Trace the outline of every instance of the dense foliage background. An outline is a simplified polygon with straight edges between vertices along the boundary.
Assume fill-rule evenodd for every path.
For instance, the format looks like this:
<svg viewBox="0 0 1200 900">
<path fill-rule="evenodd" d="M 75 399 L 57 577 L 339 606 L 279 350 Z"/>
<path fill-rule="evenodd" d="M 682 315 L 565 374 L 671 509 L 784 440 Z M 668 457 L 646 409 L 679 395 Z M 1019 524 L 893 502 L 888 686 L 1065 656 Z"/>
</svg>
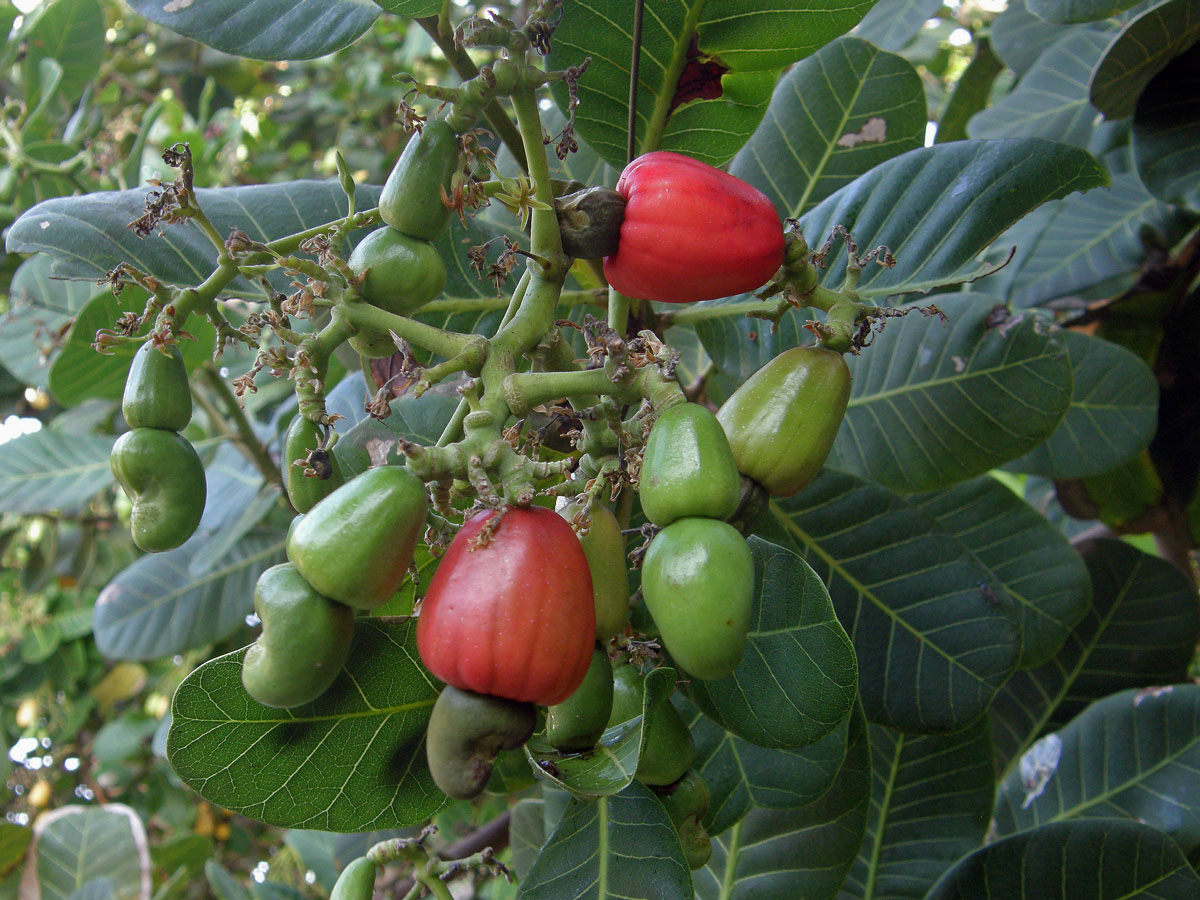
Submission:
<svg viewBox="0 0 1200 900">
<path fill-rule="evenodd" d="M 779 750 L 749 722 L 712 723 L 730 708 L 697 688 L 685 706 L 714 792 L 714 862 L 693 879 L 699 896 L 920 897 L 985 835 L 1018 836 L 1008 851 L 1029 860 L 1039 846 L 1069 846 L 1094 863 L 1088 816 L 1124 819 L 1107 837 L 1152 859 L 1186 855 L 1189 877 L 1200 847 L 1200 688 L 1120 695 L 1190 677 L 1199 620 L 1194 552 L 1199 537 L 1196 276 L 1200 269 L 1200 19 L 1192 2 L 879 0 L 854 4 L 863 22 L 813 39 L 813 47 L 782 25 L 780 45 L 756 56 L 726 34 L 724 100 L 673 107 L 662 144 L 728 166 L 801 221 L 814 250 L 843 221 L 866 248 L 887 242 L 901 265 L 864 270 L 860 293 L 883 304 L 931 290 L 949 325 L 913 316 L 891 324 L 853 365 L 856 394 L 826 475 L 760 530 L 758 569 L 829 594 L 858 657 L 859 707 L 850 681 L 837 684 L 838 727 L 808 748 Z M 128 538 L 128 505 L 107 474 L 127 359 L 98 356 L 89 345 L 130 304 L 94 281 L 100 260 L 142 254 L 180 283 L 197 274 L 183 226 L 141 243 L 123 228 L 141 204 L 44 207 L 72 220 L 69 242 L 39 247 L 29 216 L 11 230 L 0 273 L 0 734 L 6 822 L 0 826 L 0 895 L 65 898 L 325 898 L 341 867 L 391 831 L 345 834 L 261 824 L 292 816 L 235 796 L 253 772 L 235 771 L 227 787 L 195 792 L 199 759 L 165 759 L 172 696 L 198 665 L 250 642 L 250 596 L 256 575 L 282 557 L 279 489 L 259 476 L 220 384 L 249 367 L 244 352 L 205 362 L 215 338 L 198 326 L 192 360 L 198 413 L 187 434 L 206 457 L 211 503 L 198 541 L 163 557 L 141 557 Z M 279 185 L 263 199 L 267 230 L 323 223 L 313 192 L 336 191 L 336 150 L 361 185 L 380 185 L 406 137 L 395 123 L 399 73 L 451 84 L 458 76 L 427 32 L 405 17 L 419 2 L 345 3 L 343 32 L 262 21 L 244 34 L 182 19 L 167 29 L 157 3 L 69 0 L 16 5 L 0 3 L 0 225 L 7 229 L 40 201 L 172 180 L 161 148 L 187 141 L 201 186 Z M 594 63 L 581 87 L 580 148 L 561 173 L 611 185 L 624 157 L 622 39 L 596 22 L 622 2 L 569 3 L 550 64 Z M 729 312 L 739 298 L 677 312 L 665 337 L 681 350 L 684 381 L 700 378 L 713 402 L 804 332 L 799 314 L 778 327 Z M 555 896 L 532 862 L 565 798 L 533 787 L 512 813 L 511 846 L 502 853 L 536 896 Z M 493 824 L 512 804 L 503 794 L 440 811 L 438 845 L 510 842 Z M 289 383 L 281 379 L 244 398 L 250 434 L 269 447 L 291 414 Z M 493 324 L 507 301 L 461 271 L 441 322 Z M 397 399 L 392 431 L 436 440 L 449 400 L 433 391 L 423 405 Z M 364 379 L 347 357 L 331 404 L 364 433 Z M 514 897 L 511 883 L 478 871 L 459 881 L 458 896 Z M 646 798 L 622 794 L 611 815 L 641 821 Z M 863 688 L 909 666 L 921 673 L 897 690 Z M 954 871 L 965 883 L 1003 862 L 981 856 Z M 1064 785 L 1043 796 L 1030 747 Z M 231 226 L 246 211 L 213 198 L 209 212 Z M 921 660 L 952 629 L 945 669 Z M 1015 159 L 984 140 L 1033 139 Z M 113 238 L 111 247 L 79 237 L 89 223 Z M 969 138 L 934 158 L 902 154 Z M 1038 843 L 1027 829 L 1048 823 L 1059 843 Z M 837 247 L 826 265 L 831 281 L 845 270 Z M 489 3 L 519 20 L 527 3 Z M 313 807 L 311 819 L 336 828 L 336 814 Z M 595 277 L 577 272 L 580 307 Z M 545 121 L 562 123 L 547 91 Z M 981 596 L 999 612 L 969 613 Z M 1033 741 L 1057 729 L 1059 744 Z"/>
</svg>

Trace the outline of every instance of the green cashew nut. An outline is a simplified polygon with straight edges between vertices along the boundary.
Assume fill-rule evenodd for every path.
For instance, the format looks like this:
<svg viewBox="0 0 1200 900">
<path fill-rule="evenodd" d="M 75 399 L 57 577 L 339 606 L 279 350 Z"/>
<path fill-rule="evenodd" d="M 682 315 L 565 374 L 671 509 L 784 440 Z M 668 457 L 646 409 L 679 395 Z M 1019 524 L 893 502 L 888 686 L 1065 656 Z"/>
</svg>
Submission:
<svg viewBox="0 0 1200 900">
<path fill-rule="evenodd" d="M 521 746 L 530 736 L 536 724 L 536 712 L 533 704 L 480 694 L 447 686 L 438 698 L 431 713 L 426 742 L 426 751 L 430 771 L 437 786 L 452 799 L 469 799 L 481 793 L 487 785 L 497 753 Z"/>
<path fill-rule="evenodd" d="M 285 436 L 281 458 L 283 478 L 291 504 L 300 513 L 305 513 L 344 483 L 344 477 L 336 456 L 323 449 L 310 467 L 317 473 L 315 477 L 306 476 L 304 462 L 317 447 L 324 434 L 323 428 L 305 417 L 298 415 L 292 422 Z"/>
<path fill-rule="evenodd" d="M 325 692 L 341 671 L 349 654 L 354 628 L 354 610 L 321 595 L 313 589 L 289 562 L 266 569 L 259 578 L 254 591 L 254 608 L 262 623 L 262 633 L 246 652 L 242 672 L 242 682 L 248 694 L 263 705 L 278 708 L 290 708 L 312 701 Z"/>
<path fill-rule="evenodd" d="M 695 403 L 685 403 L 669 408 L 661 414 L 652 428 L 646 444 L 641 471 L 639 493 L 643 509 L 648 519 L 656 525 L 667 526 L 679 518 L 696 516 L 724 519 L 733 514 L 738 506 L 741 492 L 738 469 L 721 425 L 708 409 Z"/>
<path fill-rule="evenodd" d="M 695 759 L 696 749 L 688 727 L 668 697 L 651 712 L 649 723 L 643 736 L 643 748 L 635 775 L 636 779 L 647 785 L 666 785 L 674 783 L 685 773 Z M 613 712 L 608 724 L 613 726 L 643 713 L 644 684 L 642 674 L 633 666 L 626 663 L 618 666 L 613 670 L 614 688 Z"/>
<path fill-rule="evenodd" d="M 380 217 L 390 226 L 409 235 L 431 241 L 441 236 L 448 227 L 452 212 L 442 201 L 442 192 L 449 194 L 452 188 L 452 178 L 459 166 L 459 151 L 458 136 L 445 120 L 430 120 L 425 123 L 420 133 L 414 134 L 406 145 L 384 185 L 379 201 Z"/>
<path fill-rule="evenodd" d="M 438 251 L 429 241 L 408 235 L 387 226 L 371 233 L 356 246 L 347 263 L 354 275 L 362 275 L 361 297 L 372 305 L 398 315 L 410 315 L 438 296 L 444 289 L 447 276 L 445 265 Z"/>
<path fill-rule="evenodd" d="M 206 497 L 206 481 L 203 465 L 190 443 L 175 432 L 156 428 L 135 428 L 121 436 L 114 445 L 110 455 L 110 468 L 115 478 L 132 501 L 131 532 L 135 544 L 144 551 L 159 552 L 178 547 L 194 533 L 203 513 Z"/>
<path fill-rule="evenodd" d="M 654 537 L 643 559 L 642 587 L 645 604 L 660 630 L 661 639 L 675 664 L 697 679 L 716 679 L 731 674 L 741 661 L 750 625 L 755 578 L 752 554 L 744 538 L 729 524 L 712 518 L 686 518 L 673 522 Z"/>
<path fill-rule="evenodd" d="M 625 541 L 615 516 L 607 507 L 595 501 L 590 508 L 591 521 L 587 533 L 578 535 L 588 560 L 593 586 L 593 595 L 596 614 L 596 637 L 598 641 L 607 641 L 621 631 L 630 614 Z M 579 510 L 579 500 L 566 505 L 559 514 L 571 522 Z"/>
<path fill-rule="evenodd" d="M 562 703 L 546 708 L 546 735 L 551 745 L 563 752 L 577 752 L 593 749 L 605 729 L 611 712 L 613 696 L 613 680 L 612 667 L 607 655 L 602 649 L 596 648 L 582 684 Z"/>
<path fill-rule="evenodd" d="M 403 467 L 383 466 L 366 470 L 320 501 L 307 514 L 294 520 L 286 541 L 287 556 L 313 588 L 325 596 L 356 608 L 374 608 L 389 600 L 402 583 L 424 529 L 428 503 L 422 481 Z"/>
<path fill-rule="evenodd" d="M 192 404 L 186 368 L 179 347 L 172 344 L 157 348 L 148 340 L 136 353 L 126 379 L 122 401 L 122 413 L 130 428 L 155 428 L 178 432 L 183 430 L 189 422 L 192 414 Z"/>
<path fill-rule="evenodd" d="M 711 856 L 711 841 L 703 823 L 710 804 L 710 790 L 702 776 L 694 770 L 689 770 L 677 782 L 654 790 L 666 809 L 679 835 L 685 858 L 692 870 L 702 868 Z"/>
<path fill-rule="evenodd" d="M 371 900 L 375 884 L 377 868 L 366 856 L 353 860 L 340 874 L 331 892 L 329 900 Z"/>
</svg>

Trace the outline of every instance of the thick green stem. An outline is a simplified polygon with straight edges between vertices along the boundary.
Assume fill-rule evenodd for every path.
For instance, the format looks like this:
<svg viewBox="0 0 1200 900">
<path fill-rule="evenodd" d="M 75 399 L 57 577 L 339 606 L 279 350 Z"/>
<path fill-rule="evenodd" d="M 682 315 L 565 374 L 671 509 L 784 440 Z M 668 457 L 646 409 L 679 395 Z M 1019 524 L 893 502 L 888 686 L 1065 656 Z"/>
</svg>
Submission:
<svg viewBox="0 0 1200 900">
<path fill-rule="evenodd" d="M 384 333 L 390 331 L 412 344 L 449 359 L 459 355 L 480 340 L 479 335 L 453 333 L 406 317 L 397 315 L 362 302 L 350 302 L 340 307 L 344 320 L 355 328 L 372 330 Z"/>
<path fill-rule="evenodd" d="M 319 424 L 325 424 L 327 415 L 325 408 L 325 384 L 329 359 L 335 349 L 353 333 L 353 328 L 346 318 L 344 306 L 333 309 L 331 321 L 317 333 L 310 335 L 302 341 L 296 352 L 298 363 L 302 358 L 307 364 L 306 371 L 297 371 L 295 387 L 300 414 Z"/>
<path fill-rule="evenodd" d="M 596 369 L 562 372 L 519 373 L 510 375 L 505 379 L 503 389 L 508 406 L 515 415 L 524 415 L 538 405 L 568 396 L 589 395 L 610 396 L 623 403 L 634 403 L 644 398 L 649 400 L 656 410 L 684 401 L 683 391 L 677 381 L 666 379 L 657 367 L 648 366 L 634 371 L 631 377 L 615 385 L 603 369 Z"/>
<path fill-rule="evenodd" d="M 622 337 L 626 337 L 631 299 L 610 286 L 608 294 L 608 325 Z"/>
</svg>

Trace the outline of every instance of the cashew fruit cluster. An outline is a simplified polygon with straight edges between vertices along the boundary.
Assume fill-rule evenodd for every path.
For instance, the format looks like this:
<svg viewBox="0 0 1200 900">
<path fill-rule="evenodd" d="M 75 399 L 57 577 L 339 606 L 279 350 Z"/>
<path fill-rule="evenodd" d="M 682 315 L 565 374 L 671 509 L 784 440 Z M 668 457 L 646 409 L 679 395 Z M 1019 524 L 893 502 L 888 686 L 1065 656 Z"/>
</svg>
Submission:
<svg viewBox="0 0 1200 900">
<path fill-rule="evenodd" d="M 642 591 L 646 606 L 660 631 L 661 638 L 673 661 L 692 677 L 716 680 L 731 673 L 741 661 L 750 623 L 754 577 L 752 557 L 743 536 L 724 520 L 736 510 L 741 493 L 738 468 L 720 422 L 706 407 L 687 402 L 665 410 L 656 421 L 647 440 L 641 470 L 640 495 L 644 512 L 653 524 L 664 526 L 651 542 L 642 564 Z"/>
<path fill-rule="evenodd" d="M 205 508 L 207 486 L 203 465 L 191 444 L 178 433 L 190 422 L 192 407 L 186 367 L 178 347 L 172 343 L 157 347 L 150 339 L 137 350 L 126 380 L 122 401 L 122 413 L 131 429 L 116 441 L 110 455 L 110 470 L 132 502 L 131 533 L 135 544 L 144 551 L 161 552 L 180 546 L 195 532 Z"/>
<path fill-rule="evenodd" d="M 451 211 L 443 201 L 452 190 L 452 179 L 459 166 L 459 144 L 457 135 L 445 120 L 431 120 L 411 137 L 384 185 L 378 208 L 385 224 L 358 243 L 347 262 L 352 273 L 361 279 L 360 295 L 367 303 L 396 315 L 411 315 L 443 292 L 447 275 L 445 264 L 432 242 L 441 236 L 449 225 Z M 388 334 L 365 328 L 350 338 L 350 345 L 365 357 L 380 358 L 391 356 L 397 348 Z"/>
<path fill-rule="evenodd" d="M 355 609 L 371 609 L 387 601 L 398 590 L 412 562 L 415 547 L 424 530 L 428 504 L 422 481 L 402 467 L 383 466 L 367 470 L 316 502 L 307 514 L 294 518 L 286 543 L 288 562 L 266 570 L 255 585 L 254 604 L 263 631 L 244 657 L 241 680 L 248 694 L 266 707 L 289 708 L 313 701 L 331 686 L 350 654 Z"/>
</svg>

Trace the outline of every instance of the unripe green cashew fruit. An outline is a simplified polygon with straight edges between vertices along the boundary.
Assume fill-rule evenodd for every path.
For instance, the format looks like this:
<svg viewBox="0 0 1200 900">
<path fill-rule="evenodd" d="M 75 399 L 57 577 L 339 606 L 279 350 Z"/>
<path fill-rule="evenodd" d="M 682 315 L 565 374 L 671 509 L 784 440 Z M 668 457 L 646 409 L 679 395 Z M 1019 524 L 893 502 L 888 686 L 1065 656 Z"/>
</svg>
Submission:
<svg viewBox="0 0 1200 900">
<path fill-rule="evenodd" d="M 406 145 L 384 185 L 379 201 L 380 216 L 386 224 L 406 234 L 432 241 L 441 236 L 449 225 L 452 212 L 442 201 L 442 190 L 449 194 L 452 188 L 452 178 L 459 166 L 459 137 L 445 120 L 430 120 L 425 123 L 420 133 L 414 133 Z"/>
<path fill-rule="evenodd" d="M 324 436 L 324 429 L 311 420 L 298 414 L 293 420 L 285 435 L 281 457 L 282 473 L 289 499 L 294 509 L 301 514 L 308 512 L 315 504 L 344 484 L 344 477 L 339 463 L 332 453 L 322 450 L 311 466 L 318 474 L 314 477 L 305 476 L 306 460 Z"/>
<path fill-rule="evenodd" d="M 702 776 L 694 770 L 688 770 L 681 779 L 671 785 L 654 789 L 667 811 L 678 833 L 685 858 L 692 870 L 701 868 L 708 862 L 712 851 L 710 838 L 703 824 L 710 802 L 710 790 Z"/>
<path fill-rule="evenodd" d="M 607 653 L 598 647 L 593 653 L 592 660 L 582 683 L 568 698 L 559 704 L 548 707 L 546 713 L 546 735 L 551 745 L 562 752 L 577 752 L 593 749 L 606 728 L 613 702 L 613 671 Z"/>
<path fill-rule="evenodd" d="M 353 635 L 354 610 L 321 595 L 309 585 L 292 564 L 284 563 L 269 568 L 260 575 L 254 591 L 254 609 L 262 624 L 262 633 L 248 649 L 243 662 L 242 681 L 247 693 L 265 707 L 290 708 L 312 701 L 325 692 L 342 669 L 348 656 Z"/>
<path fill-rule="evenodd" d="M 371 900 L 373 893 L 377 871 L 376 865 L 364 856 L 354 860 L 341 872 L 331 892 L 329 900 Z"/>
<path fill-rule="evenodd" d="M 203 465 L 190 443 L 174 431 L 155 428 L 135 428 L 121 436 L 113 446 L 110 456 L 110 468 L 115 478 L 132 501 L 131 532 L 135 544 L 144 551 L 159 552 L 181 546 L 195 531 L 203 514 L 206 498 L 206 480 Z"/>
<path fill-rule="evenodd" d="M 355 247 L 348 261 L 348 266 L 355 275 L 364 275 L 360 294 L 369 304 L 397 315 L 410 315 L 438 296 L 444 289 L 447 275 L 444 263 L 436 248 L 428 241 L 385 226 L 370 233 Z"/>
<path fill-rule="evenodd" d="M 846 410 L 851 388 L 851 375 L 842 354 L 821 347 L 799 347 L 785 351 L 757 371 L 729 397 L 716 416 L 726 432 L 739 471 L 761 484 L 771 496 L 789 497 L 807 486 L 816 476 L 829 453 Z"/>
<path fill-rule="evenodd" d="M 189 422 L 192 414 L 192 404 L 186 367 L 178 346 L 171 344 L 159 349 L 148 339 L 136 352 L 126 379 L 122 401 L 122 413 L 130 428 L 155 428 L 178 432 L 183 430 Z"/>
<path fill-rule="evenodd" d="M 647 439 L 641 470 L 639 494 L 643 510 L 650 521 L 657 525 L 666 526 L 680 518 L 696 516 L 725 519 L 737 509 L 741 492 L 737 467 L 724 432 L 715 415 L 699 404 L 683 403 L 666 409 L 656 420 Z"/>
<path fill-rule="evenodd" d="M 625 551 L 625 543 L 619 524 L 610 509 L 598 502 L 593 502 L 590 509 L 591 520 L 587 533 L 579 533 L 578 536 L 587 558 L 592 579 L 594 603 L 596 612 L 596 639 L 603 642 L 610 639 L 620 632 L 629 617 L 629 590 L 627 574 L 628 562 Z M 574 501 L 565 505 L 558 513 L 572 522 L 580 509 L 581 501 Z"/>
<path fill-rule="evenodd" d="M 502 751 L 519 747 L 530 737 L 536 724 L 536 712 L 533 704 L 484 695 L 446 685 L 436 702 L 431 714 L 426 741 L 426 750 L 430 772 L 439 789 L 453 799 L 469 799 L 481 793 L 487 785 L 496 756 Z"/>
<path fill-rule="evenodd" d="M 287 557 L 318 593 L 353 607 L 370 609 L 385 603 L 400 586 L 411 563 L 416 545 L 423 533 L 428 504 L 423 483 L 407 469 L 395 466 L 380 466 L 360 474 L 317 503 L 307 514 L 294 520 L 286 540 Z"/>
<path fill-rule="evenodd" d="M 741 660 L 750 623 L 754 583 L 753 558 L 745 540 L 732 526 L 712 518 L 685 518 L 672 523 L 655 536 L 645 554 L 642 571 L 642 590 L 646 606 L 659 628 L 661 639 L 676 664 L 695 678 L 715 679 L 732 673 Z"/>
<path fill-rule="evenodd" d="M 650 714 L 649 724 L 644 733 L 642 753 L 635 775 L 636 779 L 647 785 L 666 785 L 677 781 L 691 765 L 695 757 L 695 745 L 686 724 L 669 699 L 665 698 Z M 641 714 L 644 700 L 644 678 L 633 665 L 625 663 L 613 668 L 614 695 L 613 710 L 609 720 L 609 726 L 621 723 Z"/>
</svg>

